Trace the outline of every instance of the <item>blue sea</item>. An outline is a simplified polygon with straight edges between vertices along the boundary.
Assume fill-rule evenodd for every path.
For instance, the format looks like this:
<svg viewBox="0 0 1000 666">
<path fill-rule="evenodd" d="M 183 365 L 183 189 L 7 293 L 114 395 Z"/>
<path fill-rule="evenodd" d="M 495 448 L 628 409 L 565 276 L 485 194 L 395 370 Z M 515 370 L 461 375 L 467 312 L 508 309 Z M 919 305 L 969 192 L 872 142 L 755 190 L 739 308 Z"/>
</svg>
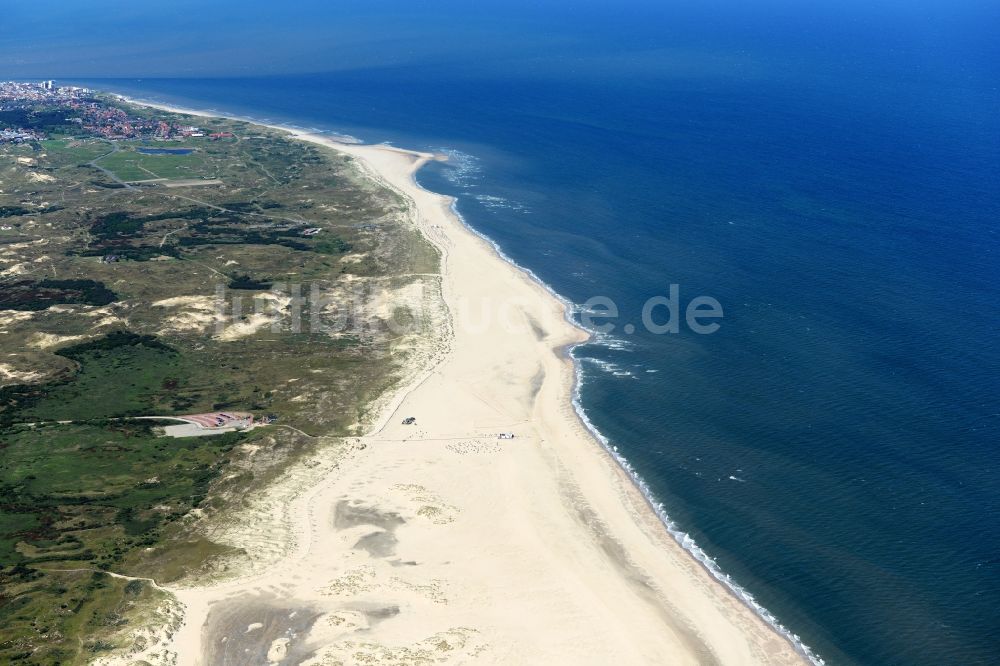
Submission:
<svg viewBox="0 0 1000 666">
<path fill-rule="evenodd" d="M 432 57 L 370 66 L 315 62 L 319 74 L 208 78 L 88 79 L 79 83 L 151 99 L 447 153 L 452 157 L 418 174 L 424 187 L 456 196 L 464 220 L 574 305 L 608 296 L 620 309 L 616 329 L 573 351 L 580 369 L 579 405 L 589 422 L 640 478 L 676 536 L 820 659 L 837 664 L 1000 664 L 1000 41 L 1000 10 L 988 4 L 846 5 L 821 11 L 773 1 L 763 13 L 735 3 L 648 5 L 634 13 L 599 11 L 587 3 L 551 30 L 534 30 L 531 10 L 518 17 L 497 8 L 489 54 L 470 58 L 466 23 L 482 34 L 487 15 L 456 10 Z M 699 295 L 715 298 L 725 310 L 718 332 L 653 335 L 639 325 L 643 304 L 677 284 L 682 307 Z M 532 34 L 525 52 L 497 45 Z"/>
</svg>

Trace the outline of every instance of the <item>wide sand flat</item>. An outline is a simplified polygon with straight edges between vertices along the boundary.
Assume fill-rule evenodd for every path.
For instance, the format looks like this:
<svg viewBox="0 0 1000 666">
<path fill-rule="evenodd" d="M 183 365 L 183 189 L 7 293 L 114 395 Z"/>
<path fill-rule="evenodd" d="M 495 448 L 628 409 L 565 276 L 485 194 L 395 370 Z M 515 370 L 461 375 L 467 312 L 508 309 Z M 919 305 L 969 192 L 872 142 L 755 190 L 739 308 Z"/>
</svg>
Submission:
<svg viewBox="0 0 1000 666">
<path fill-rule="evenodd" d="M 392 400 L 371 434 L 332 453 L 308 475 L 290 475 L 287 506 L 277 507 L 294 539 L 277 561 L 244 578 L 219 585 L 174 590 L 185 607 L 185 622 L 170 644 L 179 664 L 419 664 L 428 663 L 571 664 L 802 663 L 790 644 L 759 619 L 674 542 L 626 476 L 581 425 L 571 406 L 572 366 L 560 350 L 583 335 L 564 320 L 563 306 L 524 274 L 506 263 L 450 213 L 450 199 L 417 188 L 411 176 L 428 157 L 384 146 L 335 145 L 360 159 L 372 174 L 412 198 L 420 226 L 443 251 L 443 293 L 451 314 L 452 330 L 440 330 L 445 359 Z M 513 440 L 497 440 L 500 431 L 516 433 Z M 325 138 L 302 134 L 303 139 L 328 144 Z M 417 417 L 416 425 L 400 424 L 407 415 Z"/>
</svg>

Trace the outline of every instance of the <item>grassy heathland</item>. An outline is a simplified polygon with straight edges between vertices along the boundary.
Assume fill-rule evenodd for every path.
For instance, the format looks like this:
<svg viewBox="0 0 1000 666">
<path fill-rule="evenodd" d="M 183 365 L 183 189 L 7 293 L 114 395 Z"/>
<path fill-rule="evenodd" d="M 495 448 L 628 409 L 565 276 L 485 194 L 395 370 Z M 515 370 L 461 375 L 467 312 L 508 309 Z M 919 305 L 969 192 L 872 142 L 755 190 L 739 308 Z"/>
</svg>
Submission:
<svg viewBox="0 0 1000 666">
<path fill-rule="evenodd" d="M 349 158 L 247 123 L 135 111 L 234 135 L 227 139 L 192 138 L 149 145 L 194 148 L 190 155 L 141 155 L 134 150 L 144 143 L 72 135 L 73 127 L 52 126 L 55 137 L 33 145 L 0 145 L 0 272 L 0 664 L 83 664 L 123 646 L 130 628 L 150 619 L 166 599 L 146 576 L 162 584 L 200 570 L 234 551 L 199 531 L 195 516 L 223 512 L 234 494 L 247 494 L 312 447 L 316 437 L 355 435 L 368 418 L 371 402 L 403 378 L 422 332 L 419 317 L 410 336 L 389 330 L 386 317 L 415 307 L 392 302 L 394 296 L 419 284 L 433 296 L 438 255 L 409 222 L 404 201 L 360 176 Z M 212 410 L 230 410 L 277 415 L 277 424 L 248 432 L 180 439 L 164 437 L 156 422 L 130 417 L 190 414 Z M 261 452 L 259 466 L 243 456 L 248 447 Z M 162 178 L 175 183 L 122 184 Z"/>
</svg>

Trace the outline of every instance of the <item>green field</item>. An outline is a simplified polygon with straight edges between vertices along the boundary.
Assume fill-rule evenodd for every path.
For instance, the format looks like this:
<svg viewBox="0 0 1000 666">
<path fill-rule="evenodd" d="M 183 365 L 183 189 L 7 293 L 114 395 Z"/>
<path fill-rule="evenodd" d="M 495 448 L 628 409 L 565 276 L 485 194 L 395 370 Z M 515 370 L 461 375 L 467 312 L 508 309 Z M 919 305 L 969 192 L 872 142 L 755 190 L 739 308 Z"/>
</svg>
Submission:
<svg viewBox="0 0 1000 666">
<path fill-rule="evenodd" d="M 47 140 L 40 142 L 47 159 L 53 164 L 59 166 L 79 165 L 88 163 L 112 151 L 112 145 L 108 142 L 97 139 L 74 140 L 70 139 L 61 139 L 57 140 Z"/>
<path fill-rule="evenodd" d="M 120 150 L 99 159 L 96 164 L 114 173 L 120 180 L 128 182 L 162 178 L 169 179 L 218 178 L 218 169 L 215 162 L 199 151 L 184 155 L 144 155 L 135 151 L 133 146 L 123 146 Z M 170 145 L 171 149 L 183 147 Z"/>
</svg>

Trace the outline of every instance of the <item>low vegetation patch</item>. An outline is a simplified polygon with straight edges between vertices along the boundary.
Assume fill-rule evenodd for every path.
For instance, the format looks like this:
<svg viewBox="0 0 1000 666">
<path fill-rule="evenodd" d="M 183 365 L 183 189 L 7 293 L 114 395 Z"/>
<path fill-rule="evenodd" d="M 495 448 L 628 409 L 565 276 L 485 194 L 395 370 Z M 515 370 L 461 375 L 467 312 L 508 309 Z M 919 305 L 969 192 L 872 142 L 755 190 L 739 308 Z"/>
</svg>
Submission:
<svg viewBox="0 0 1000 666">
<path fill-rule="evenodd" d="M 262 291 L 270 289 L 272 285 L 271 282 L 255 279 L 246 274 L 235 276 L 228 284 L 228 289 L 243 290 Z"/>
<path fill-rule="evenodd" d="M 108 305 L 118 300 L 116 294 L 101 282 L 84 279 L 72 279 L 66 280 L 47 279 L 39 281 L 23 280 L 0 285 L 0 310 L 40 311 L 59 304 L 78 304 L 98 306 Z"/>
</svg>

